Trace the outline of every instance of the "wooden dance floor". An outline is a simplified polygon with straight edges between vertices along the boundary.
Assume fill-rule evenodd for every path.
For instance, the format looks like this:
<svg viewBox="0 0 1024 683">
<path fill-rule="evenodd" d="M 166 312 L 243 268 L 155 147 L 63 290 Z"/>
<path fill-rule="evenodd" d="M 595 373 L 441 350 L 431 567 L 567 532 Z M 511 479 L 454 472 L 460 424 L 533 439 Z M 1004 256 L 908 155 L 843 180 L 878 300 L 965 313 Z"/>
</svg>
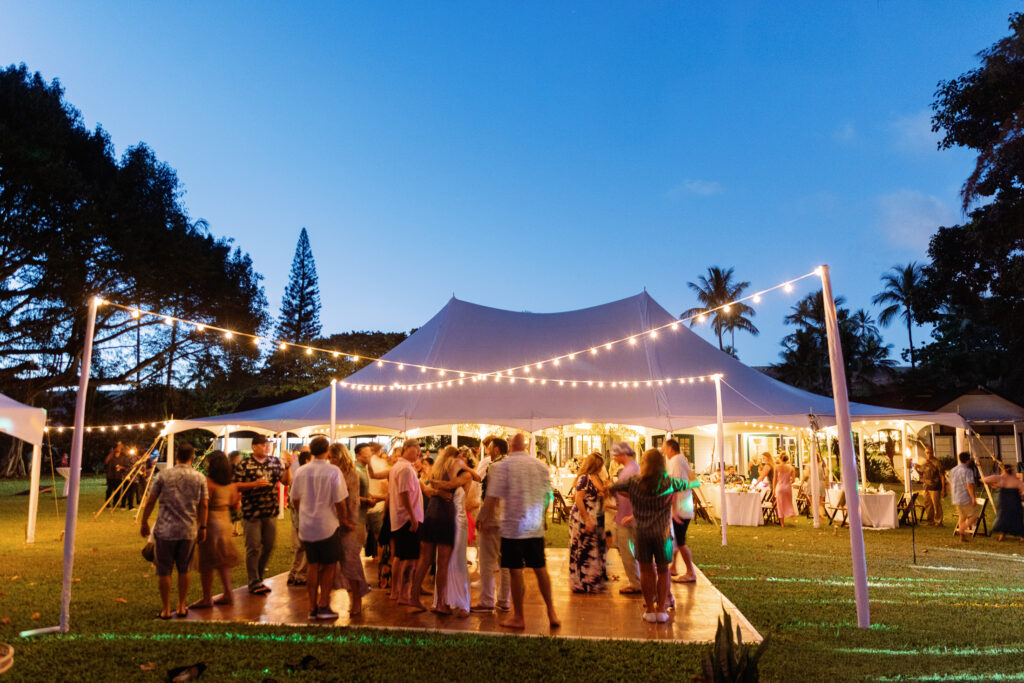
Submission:
<svg viewBox="0 0 1024 683">
<path fill-rule="evenodd" d="M 608 583 L 608 592 L 601 594 L 573 594 L 568 587 L 568 549 L 552 548 L 547 550 L 548 569 L 551 575 L 554 600 L 562 625 L 555 630 L 549 626 L 543 601 L 539 593 L 532 571 L 526 570 L 526 629 L 519 631 L 502 628 L 499 623 L 507 614 L 498 610 L 491 614 L 473 614 L 465 618 L 417 612 L 388 600 L 387 591 L 376 588 L 363 599 L 362 613 L 351 619 L 348 614 L 348 594 L 343 590 L 334 591 L 331 607 L 341 615 L 336 621 L 309 621 L 306 587 L 291 587 L 286 584 L 287 574 L 280 574 L 264 582 L 273 590 L 268 596 L 252 596 L 243 587 L 234 591 L 235 605 L 190 611 L 188 619 L 192 621 L 236 622 L 337 627 L 342 626 L 387 629 L 423 630 L 436 632 L 602 639 L 659 640 L 693 643 L 713 641 L 718 618 L 723 608 L 730 613 L 734 627 L 739 625 L 745 642 L 760 642 L 762 637 L 732 603 L 700 572 L 694 584 L 671 584 L 677 607 L 667 624 L 648 624 L 642 620 L 643 602 L 639 595 L 620 595 L 617 590 L 626 584 L 624 580 Z M 375 585 L 378 570 L 374 561 L 364 560 L 366 576 Z M 474 585 L 470 591 L 475 600 L 477 589 Z M 424 595 L 426 605 L 432 597 Z"/>
</svg>

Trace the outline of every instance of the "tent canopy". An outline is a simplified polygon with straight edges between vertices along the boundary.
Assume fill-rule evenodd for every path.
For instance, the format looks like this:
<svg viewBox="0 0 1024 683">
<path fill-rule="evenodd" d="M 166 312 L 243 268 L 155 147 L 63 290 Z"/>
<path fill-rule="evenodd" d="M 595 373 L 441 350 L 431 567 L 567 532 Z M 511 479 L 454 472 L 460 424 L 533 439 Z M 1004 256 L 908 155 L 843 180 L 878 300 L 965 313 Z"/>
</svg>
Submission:
<svg viewBox="0 0 1024 683">
<path fill-rule="evenodd" d="M 41 445 L 46 419 L 46 411 L 41 408 L 37 408 L 25 405 L 0 393 L 0 431 L 36 446 Z"/>
<path fill-rule="evenodd" d="M 677 321 L 645 292 L 622 300 L 570 312 L 542 314 L 495 309 L 452 298 L 441 311 L 383 358 L 398 363 L 370 364 L 337 385 L 337 423 L 395 431 L 458 423 L 494 424 L 530 431 L 580 422 L 613 422 L 672 432 L 716 421 L 715 388 L 710 376 L 721 373 L 724 417 L 728 423 L 761 422 L 807 427 L 809 414 L 818 415 L 822 426 L 835 425 L 833 400 L 786 385 L 723 353 L 682 324 L 663 328 L 652 336 L 649 331 Z M 228 415 L 176 421 L 169 428 L 172 433 L 198 427 L 215 431 L 227 424 L 273 432 L 330 424 L 331 386 L 305 397 L 273 406 Z M 908 411 L 851 403 L 852 420 L 905 420 L 964 427 L 964 421 L 956 414 Z M 473 376 L 514 369 L 515 379 L 471 381 Z M 416 389 L 396 386 L 432 383 Z M 423 372 L 415 364 L 436 368 Z M 548 359 L 563 356 L 557 365 Z"/>
<path fill-rule="evenodd" d="M 956 398 L 940 408 L 941 412 L 959 413 L 967 422 L 974 424 L 1008 424 L 1024 422 L 1024 408 L 982 387 L 978 387 Z"/>
</svg>

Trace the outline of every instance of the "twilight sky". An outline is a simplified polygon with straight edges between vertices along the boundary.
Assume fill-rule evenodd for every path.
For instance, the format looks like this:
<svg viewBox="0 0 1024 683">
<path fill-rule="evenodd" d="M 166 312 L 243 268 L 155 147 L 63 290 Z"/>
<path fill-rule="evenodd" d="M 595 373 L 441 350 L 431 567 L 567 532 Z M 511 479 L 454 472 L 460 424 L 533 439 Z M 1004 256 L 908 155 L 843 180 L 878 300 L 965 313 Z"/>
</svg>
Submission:
<svg viewBox="0 0 1024 683">
<path fill-rule="evenodd" d="M 884 269 L 923 257 L 934 228 L 961 222 L 957 193 L 974 160 L 965 150 L 936 152 L 929 107 L 937 83 L 977 66 L 976 53 L 1007 33 L 1007 18 L 1019 3 L 914 1 L 669 3 L 409 2 L 62 3 L 35 0 L 5 4 L 0 30 L 0 65 L 23 62 L 47 78 L 58 78 L 90 127 L 102 123 L 120 152 L 141 140 L 179 172 L 189 212 L 251 253 L 276 317 L 300 227 L 307 226 L 319 271 L 325 333 L 356 329 L 408 330 L 428 320 L 451 296 L 505 309 L 549 312 L 586 307 L 634 294 L 644 288 L 675 315 L 696 304 L 686 285 L 711 265 L 730 266 L 759 290 L 829 263 L 835 289 L 854 307 L 869 307 Z M 757 308 L 761 337 L 738 336 L 740 358 L 751 365 L 776 362 L 788 307 L 812 287 L 806 279 L 791 295 L 771 294 Z M 897 354 L 907 343 L 898 325 L 886 333 Z"/>
</svg>

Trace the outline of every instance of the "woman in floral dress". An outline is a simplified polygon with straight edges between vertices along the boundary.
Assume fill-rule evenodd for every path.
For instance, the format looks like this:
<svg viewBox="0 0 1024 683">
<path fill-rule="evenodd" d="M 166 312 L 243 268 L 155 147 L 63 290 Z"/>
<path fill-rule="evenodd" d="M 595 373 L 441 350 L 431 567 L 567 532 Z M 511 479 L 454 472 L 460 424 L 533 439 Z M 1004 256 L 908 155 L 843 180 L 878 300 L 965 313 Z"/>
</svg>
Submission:
<svg viewBox="0 0 1024 683">
<path fill-rule="evenodd" d="M 573 490 L 573 505 L 570 518 L 570 544 L 569 563 L 570 587 L 574 593 L 604 592 L 604 558 L 603 548 L 605 535 L 603 525 L 599 525 L 599 516 L 603 509 L 603 501 L 607 493 L 607 489 L 600 475 L 603 464 L 602 455 L 592 452 L 581 465 Z"/>
</svg>

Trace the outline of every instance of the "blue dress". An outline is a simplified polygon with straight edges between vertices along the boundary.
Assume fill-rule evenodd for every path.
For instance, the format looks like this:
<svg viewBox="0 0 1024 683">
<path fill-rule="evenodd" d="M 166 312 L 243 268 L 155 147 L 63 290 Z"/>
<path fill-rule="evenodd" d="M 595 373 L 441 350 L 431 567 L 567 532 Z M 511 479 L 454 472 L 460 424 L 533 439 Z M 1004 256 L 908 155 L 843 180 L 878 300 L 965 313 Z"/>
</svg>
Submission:
<svg viewBox="0 0 1024 683">
<path fill-rule="evenodd" d="M 997 504 L 997 515 L 992 529 L 992 533 L 1005 534 L 1024 538 L 1024 507 L 1021 500 L 1020 491 L 1016 488 L 1004 488 L 999 489 Z"/>
</svg>

